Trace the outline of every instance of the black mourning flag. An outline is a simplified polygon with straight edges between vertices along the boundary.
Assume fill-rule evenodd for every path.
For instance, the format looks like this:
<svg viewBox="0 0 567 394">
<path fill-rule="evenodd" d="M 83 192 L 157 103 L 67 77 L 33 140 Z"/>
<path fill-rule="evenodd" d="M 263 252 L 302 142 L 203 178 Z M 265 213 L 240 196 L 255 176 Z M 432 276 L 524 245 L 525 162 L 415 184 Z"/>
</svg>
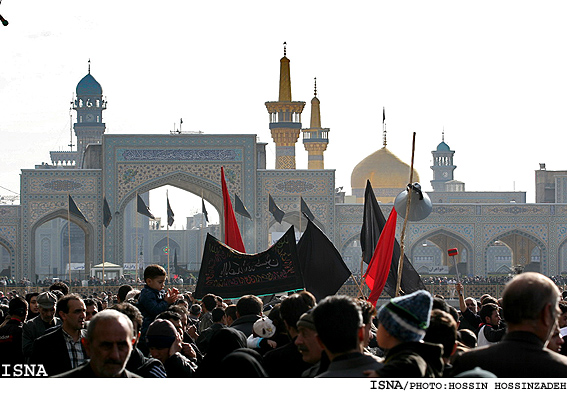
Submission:
<svg viewBox="0 0 567 394">
<path fill-rule="evenodd" d="M 367 180 L 365 195 L 363 224 L 360 237 L 363 259 L 366 263 L 370 262 L 382 230 L 386 224 L 386 220 L 380 208 L 376 199 L 369 180 Z M 402 295 L 411 293 L 426 288 L 421 278 L 405 254 L 404 255 L 401 284 L 400 286 Z M 390 297 L 395 297 L 401 248 L 397 240 L 395 240 L 393 254 L 389 274 L 383 291 L 387 293 Z"/>
<path fill-rule="evenodd" d="M 205 218 L 206 222 L 209 222 L 208 215 L 208 213 L 205 206 L 204 199 L 202 199 L 202 212 Z"/>
<path fill-rule="evenodd" d="M 71 196 L 69 194 L 68 199 L 68 204 L 69 212 L 85 221 L 87 224 L 88 222 L 86 218 L 80 210 Z"/>
<path fill-rule="evenodd" d="M 149 208 L 145 203 L 139 194 L 137 194 L 137 212 L 152 219 L 155 219 L 154 215 L 149 211 Z"/>
<path fill-rule="evenodd" d="M 297 251 L 294 228 L 292 225 L 289 230 L 273 245 L 266 251 L 256 254 L 249 254 L 241 253 L 221 242 L 210 234 L 207 234 L 198 280 L 194 294 L 195 298 L 200 299 L 209 292 L 224 298 L 238 298 L 246 294 L 250 294 L 259 296 L 300 289 L 304 288 Z"/>
<path fill-rule="evenodd" d="M 372 257 L 382 230 L 386 223 L 386 220 L 380 209 L 371 185 L 370 181 L 367 180 L 364 199 L 364 205 L 363 222 L 360 239 L 362 252 L 363 261 L 368 264 Z"/>
<path fill-rule="evenodd" d="M 318 301 L 329 295 L 334 295 L 351 275 L 351 272 L 344 262 L 340 254 L 333 244 L 317 226 L 309 219 L 306 230 L 298 243 L 298 252 L 301 272 L 303 277 L 305 288 L 315 296 Z"/>
<path fill-rule="evenodd" d="M 103 203 L 103 223 L 105 227 L 108 227 L 112 219 L 112 216 L 110 208 L 106 198 L 104 198 Z"/>
<path fill-rule="evenodd" d="M 247 219 L 252 219 L 251 215 L 250 214 L 241 200 L 237 194 L 235 194 L 235 202 L 234 209 L 236 213 L 240 214 L 240 215 L 249 218 Z"/>
<path fill-rule="evenodd" d="M 171 208 L 168 197 L 167 198 L 167 220 L 168 226 L 172 226 L 174 222 L 174 213 Z"/>
<path fill-rule="evenodd" d="M 177 249 L 175 249 L 174 253 L 174 257 L 173 262 L 174 270 L 175 274 L 179 275 L 178 265 L 177 256 Z"/>
<path fill-rule="evenodd" d="M 314 216 L 304 200 L 302 199 L 304 198 L 300 197 L 301 201 L 300 206 L 301 204 L 301 213 L 305 215 L 308 219 L 312 221 L 314 220 Z"/>
<path fill-rule="evenodd" d="M 285 214 L 285 212 L 280 209 L 276 204 L 271 195 L 269 195 L 269 210 L 272 214 L 275 220 L 279 223 L 281 223 Z"/>
</svg>

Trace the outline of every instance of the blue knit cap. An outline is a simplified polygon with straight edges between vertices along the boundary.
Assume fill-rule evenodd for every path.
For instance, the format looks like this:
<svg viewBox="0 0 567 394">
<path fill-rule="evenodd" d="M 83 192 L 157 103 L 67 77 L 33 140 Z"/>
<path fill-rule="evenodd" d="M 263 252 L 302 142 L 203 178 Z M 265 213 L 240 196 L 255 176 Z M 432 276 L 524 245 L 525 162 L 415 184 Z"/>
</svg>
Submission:
<svg viewBox="0 0 567 394">
<path fill-rule="evenodd" d="M 423 339 L 430 321 L 430 317 L 433 301 L 431 296 L 426 290 L 419 290 L 413 293 L 399 297 L 393 298 L 379 309 L 378 316 L 379 324 L 383 325 L 390 335 L 403 342 L 417 342 Z"/>
</svg>

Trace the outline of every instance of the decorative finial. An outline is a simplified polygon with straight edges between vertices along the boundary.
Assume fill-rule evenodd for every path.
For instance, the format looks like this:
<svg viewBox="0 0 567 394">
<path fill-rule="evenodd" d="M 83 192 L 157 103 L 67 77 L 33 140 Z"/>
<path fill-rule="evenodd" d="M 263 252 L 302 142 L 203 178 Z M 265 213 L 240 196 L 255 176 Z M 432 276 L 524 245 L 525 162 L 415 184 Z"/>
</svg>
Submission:
<svg viewBox="0 0 567 394">
<path fill-rule="evenodd" d="M 88 64 L 88 74 L 90 74 L 91 70 L 90 71 L 91 65 L 91 61 L 89 57 Z"/>
<path fill-rule="evenodd" d="M 284 58 L 286 55 L 286 49 L 287 43 L 286 42 L 282 43 L 284 44 Z"/>
<path fill-rule="evenodd" d="M 385 119 L 385 107 L 383 107 L 383 147 L 385 148 L 387 145 L 387 135 Z"/>
<path fill-rule="evenodd" d="M 316 76 L 314 79 L 314 95 L 317 96 L 317 89 Z"/>
<path fill-rule="evenodd" d="M 444 125 L 443 127 L 442 138 L 442 142 L 444 142 Z"/>
</svg>

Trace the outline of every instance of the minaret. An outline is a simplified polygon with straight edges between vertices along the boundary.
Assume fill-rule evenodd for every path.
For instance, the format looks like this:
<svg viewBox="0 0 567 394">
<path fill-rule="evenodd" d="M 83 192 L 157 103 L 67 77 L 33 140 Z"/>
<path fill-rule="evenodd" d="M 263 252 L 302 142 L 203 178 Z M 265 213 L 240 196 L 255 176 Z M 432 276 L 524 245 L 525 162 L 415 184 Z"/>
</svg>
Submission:
<svg viewBox="0 0 567 394">
<path fill-rule="evenodd" d="M 303 143 L 308 153 L 308 169 L 324 169 L 324 152 L 326 149 L 329 141 L 328 136 L 329 128 L 321 128 L 320 103 L 319 99 L 317 97 L 317 90 L 316 79 L 315 77 L 314 97 L 311 101 L 311 119 L 310 128 L 301 130 L 303 131 Z"/>
<path fill-rule="evenodd" d="M 76 168 L 82 168 L 82 161 L 85 149 L 89 143 L 102 143 L 102 136 L 105 131 L 105 125 L 102 121 L 102 111 L 106 109 L 106 102 L 103 98 L 102 93 L 102 87 L 90 73 L 90 61 L 89 59 L 88 73 L 78 84 L 76 88 L 76 97 L 73 103 L 73 109 L 76 110 L 76 123 L 74 123 L 74 128 L 77 139 L 77 159 Z"/>
<path fill-rule="evenodd" d="M 301 114 L 306 102 L 292 101 L 291 91 L 290 70 L 290 62 L 286 55 L 286 43 L 284 43 L 284 55 L 280 62 L 279 102 L 265 102 L 270 118 L 269 128 L 270 128 L 272 137 L 276 145 L 276 158 L 275 169 L 296 169 L 295 150 L 295 145 L 298 139 L 301 128 Z"/>
<path fill-rule="evenodd" d="M 456 167 L 453 163 L 453 158 L 455 151 L 452 151 L 448 145 L 444 142 L 444 130 L 442 136 L 442 142 L 438 145 L 436 150 L 431 152 L 433 156 L 433 166 L 429 167 L 433 170 L 433 179 L 431 183 L 433 191 L 447 191 L 445 186 L 446 182 L 454 180 L 454 171 Z"/>
</svg>

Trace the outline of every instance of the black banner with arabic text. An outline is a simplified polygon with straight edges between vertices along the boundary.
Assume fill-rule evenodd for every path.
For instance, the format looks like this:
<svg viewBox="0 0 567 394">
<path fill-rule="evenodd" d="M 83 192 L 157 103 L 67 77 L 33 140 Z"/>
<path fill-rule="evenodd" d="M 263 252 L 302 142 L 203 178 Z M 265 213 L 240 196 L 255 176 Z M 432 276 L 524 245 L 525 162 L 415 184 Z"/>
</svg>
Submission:
<svg viewBox="0 0 567 394">
<path fill-rule="evenodd" d="M 300 289 L 304 287 L 299 267 L 299 262 L 293 225 L 274 245 L 265 251 L 257 254 L 244 254 L 230 248 L 210 234 L 207 235 L 199 277 L 194 294 L 194 298 L 201 299 L 204 295 L 211 293 L 226 298 L 238 298 L 244 295 L 264 295 Z"/>
</svg>

